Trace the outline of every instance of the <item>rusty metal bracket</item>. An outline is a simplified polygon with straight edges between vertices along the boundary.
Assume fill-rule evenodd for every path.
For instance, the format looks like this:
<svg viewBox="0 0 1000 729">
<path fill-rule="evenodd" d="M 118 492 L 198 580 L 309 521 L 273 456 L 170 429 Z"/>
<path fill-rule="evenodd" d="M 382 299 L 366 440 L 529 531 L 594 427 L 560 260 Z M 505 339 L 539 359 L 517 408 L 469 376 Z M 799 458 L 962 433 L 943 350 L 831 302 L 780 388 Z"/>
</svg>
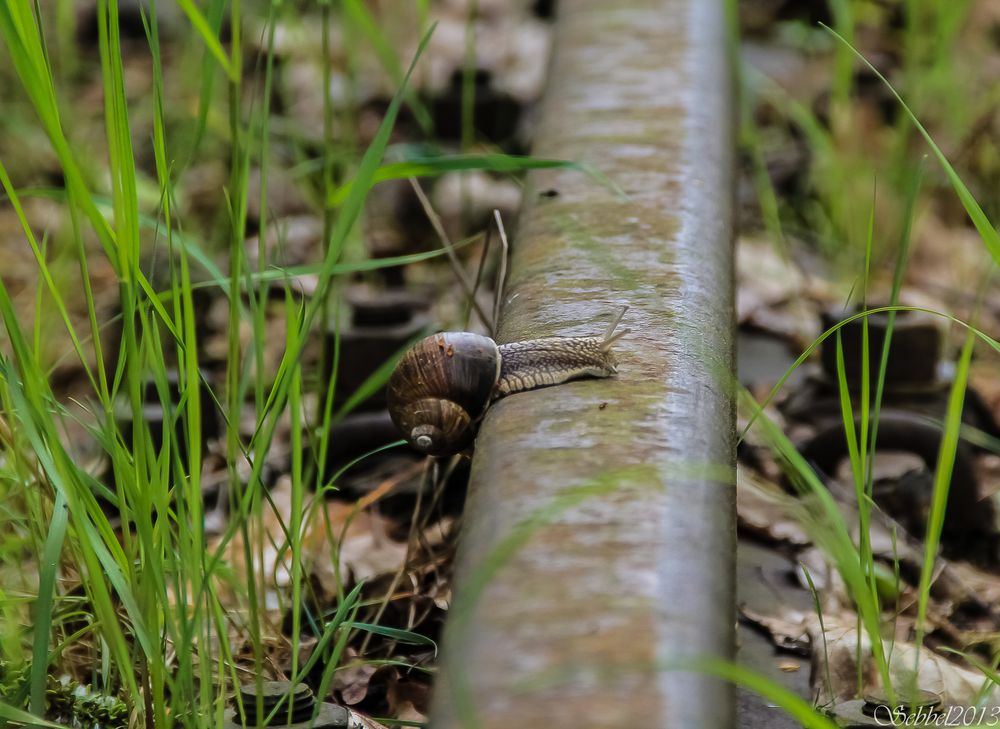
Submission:
<svg viewBox="0 0 1000 729">
<path fill-rule="evenodd" d="M 534 152 L 537 156 L 569 159 L 593 165 L 621 190 L 572 170 L 540 170 L 529 175 L 526 206 L 513 247 L 498 342 L 545 336 L 599 334 L 623 304 L 631 306 L 623 325 L 632 331 L 616 345 L 620 373 L 613 379 L 581 381 L 511 396 L 490 408 L 477 441 L 457 582 L 432 718 L 434 727 L 651 727 L 725 729 L 734 725 L 732 687 L 679 665 L 691 657 L 732 657 L 734 645 L 734 416 L 731 395 L 733 355 L 732 210 L 732 92 L 723 3 L 706 0 L 570 0 L 559 4 L 555 55 Z"/>
</svg>

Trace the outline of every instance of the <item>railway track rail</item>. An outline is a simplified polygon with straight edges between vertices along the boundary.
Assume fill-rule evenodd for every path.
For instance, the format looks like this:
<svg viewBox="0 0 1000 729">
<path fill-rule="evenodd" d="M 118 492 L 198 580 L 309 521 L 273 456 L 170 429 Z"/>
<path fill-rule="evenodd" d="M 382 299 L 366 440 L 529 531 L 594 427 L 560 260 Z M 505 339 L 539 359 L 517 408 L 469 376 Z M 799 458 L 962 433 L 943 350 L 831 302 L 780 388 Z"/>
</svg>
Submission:
<svg viewBox="0 0 1000 729">
<path fill-rule="evenodd" d="M 553 335 L 594 335 L 625 304 L 628 335 L 615 345 L 619 374 L 612 379 L 584 380 L 507 397 L 489 409 L 478 437 L 459 559 L 455 597 L 432 719 L 434 727 L 646 727 L 723 729 L 734 724 L 733 688 L 702 673 L 677 668 L 691 657 L 731 657 L 734 649 L 734 418 L 730 384 L 733 358 L 732 211 L 733 109 L 723 3 L 697 0 L 574 0 L 560 4 L 555 55 L 533 154 L 588 163 L 605 174 L 618 190 L 573 170 L 539 170 L 528 176 L 527 201 L 513 245 L 498 338 L 499 343 Z"/>
</svg>

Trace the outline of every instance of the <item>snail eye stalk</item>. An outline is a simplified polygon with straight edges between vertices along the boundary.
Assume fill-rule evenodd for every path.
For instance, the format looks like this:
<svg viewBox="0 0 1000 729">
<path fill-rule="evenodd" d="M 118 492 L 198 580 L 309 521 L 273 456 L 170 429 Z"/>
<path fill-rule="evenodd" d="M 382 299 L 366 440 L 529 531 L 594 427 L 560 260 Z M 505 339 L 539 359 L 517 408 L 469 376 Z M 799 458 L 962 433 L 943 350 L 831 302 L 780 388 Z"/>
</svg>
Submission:
<svg viewBox="0 0 1000 729">
<path fill-rule="evenodd" d="M 610 324 L 604 336 L 601 341 L 600 347 L 602 351 L 608 351 L 613 343 L 628 334 L 631 330 L 625 329 L 621 330 L 616 333 L 617 328 L 629 308 L 627 305 L 622 307 L 620 311 Z"/>
</svg>

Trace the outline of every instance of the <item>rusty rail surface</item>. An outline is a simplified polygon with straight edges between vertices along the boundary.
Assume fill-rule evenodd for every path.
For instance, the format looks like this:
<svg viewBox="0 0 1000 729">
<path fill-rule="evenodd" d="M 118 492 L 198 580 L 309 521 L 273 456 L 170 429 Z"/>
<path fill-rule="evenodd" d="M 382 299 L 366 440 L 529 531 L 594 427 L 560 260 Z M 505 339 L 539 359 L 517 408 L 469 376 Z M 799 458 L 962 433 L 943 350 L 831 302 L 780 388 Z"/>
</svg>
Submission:
<svg viewBox="0 0 1000 729">
<path fill-rule="evenodd" d="M 701 673 L 675 669 L 686 657 L 732 657 L 735 616 L 733 601 L 735 530 L 733 408 L 729 388 L 733 354 L 731 83 L 722 0 L 566 0 L 559 5 L 555 55 L 534 154 L 589 163 L 608 176 L 624 195 L 574 170 L 540 171 L 529 175 L 526 207 L 511 252 L 510 272 L 498 342 L 552 335 L 597 335 L 623 304 L 631 307 L 623 323 L 632 332 L 616 344 L 620 372 L 614 379 L 581 381 L 508 397 L 491 407 L 478 437 L 459 560 L 456 597 L 444 643 L 443 666 L 432 716 L 433 727 L 651 727 L 724 729 L 733 725 L 732 687 Z"/>
</svg>

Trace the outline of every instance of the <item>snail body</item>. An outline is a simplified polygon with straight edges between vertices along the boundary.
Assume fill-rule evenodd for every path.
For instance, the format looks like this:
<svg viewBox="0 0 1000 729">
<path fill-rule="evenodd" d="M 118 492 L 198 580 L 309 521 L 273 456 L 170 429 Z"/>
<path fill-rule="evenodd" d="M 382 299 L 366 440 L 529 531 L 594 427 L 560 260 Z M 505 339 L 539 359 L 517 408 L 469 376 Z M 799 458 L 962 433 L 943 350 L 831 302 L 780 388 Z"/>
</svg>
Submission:
<svg viewBox="0 0 1000 729">
<path fill-rule="evenodd" d="M 468 332 L 445 332 L 426 337 L 404 354 L 389 380 L 387 394 L 389 412 L 395 425 L 414 448 L 428 455 L 441 456 L 459 452 L 471 443 L 479 421 L 493 401 L 510 394 L 558 384 L 584 377 L 608 377 L 617 373 L 615 357 L 610 345 L 626 332 L 613 333 L 620 319 L 620 314 L 603 337 L 549 337 L 498 345 L 488 337 Z"/>
<path fill-rule="evenodd" d="M 494 399 L 517 392 L 559 384 L 575 379 L 586 377 L 604 378 L 617 373 L 615 357 L 612 351 L 606 346 L 602 337 L 550 337 L 498 345 L 501 361 L 501 369 L 493 395 Z"/>
</svg>

